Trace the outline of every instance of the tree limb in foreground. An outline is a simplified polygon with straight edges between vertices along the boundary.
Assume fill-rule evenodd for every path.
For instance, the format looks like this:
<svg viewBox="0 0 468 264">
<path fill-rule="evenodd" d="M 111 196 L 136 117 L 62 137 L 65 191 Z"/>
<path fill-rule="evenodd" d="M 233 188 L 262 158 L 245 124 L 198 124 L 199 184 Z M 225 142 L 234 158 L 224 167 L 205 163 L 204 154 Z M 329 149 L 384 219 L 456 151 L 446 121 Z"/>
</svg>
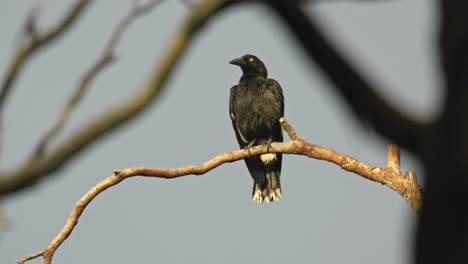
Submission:
<svg viewBox="0 0 468 264">
<path fill-rule="evenodd" d="M 46 45 L 50 44 L 69 29 L 76 22 L 83 11 L 92 1 L 87 0 L 77 0 L 69 9 L 63 18 L 47 32 L 40 34 L 33 29 L 35 26 L 35 14 L 32 15 L 24 26 L 29 29 L 25 32 L 31 35 L 25 36 L 30 40 L 26 45 L 22 46 L 16 50 L 7 71 L 6 71 L 4 80 L 0 84 L 0 112 L 13 84 L 22 70 L 27 60 L 31 58 L 34 53 Z"/>
<path fill-rule="evenodd" d="M 47 151 L 47 155 L 38 159 L 39 155 L 33 155 L 29 157 L 16 167 L 7 171 L 0 171 L 0 197 L 24 189 L 33 185 L 43 178 L 51 175 L 77 156 L 76 154 L 84 149 L 89 147 L 109 133 L 117 131 L 116 127 L 121 127 L 149 107 L 150 103 L 154 102 L 165 88 L 165 84 L 173 72 L 175 67 L 199 31 L 213 17 L 233 2 L 221 0 L 204 0 L 192 8 L 176 35 L 171 39 L 170 44 L 164 52 L 164 56 L 158 63 L 154 65 L 148 77 L 132 96 L 128 97 L 114 104 L 80 126 L 72 133 L 54 147 Z"/>
<path fill-rule="evenodd" d="M 346 171 L 352 172 L 370 180 L 386 185 L 400 194 L 411 206 L 416 214 L 420 214 L 422 199 L 422 191 L 417 182 L 417 179 L 414 172 L 407 172 L 404 176 L 400 170 L 400 165 L 399 148 L 393 144 L 389 145 L 388 154 L 388 161 L 386 167 L 376 167 L 365 164 L 356 159 L 342 154 L 330 149 L 306 142 L 296 134 L 294 130 L 283 117 L 280 121 L 284 129 L 292 139 L 291 141 L 282 143 L 272 143 L 269 148 L 265 145 L 223 153 L 218 155 L 204 163 L 197 165 L 193 165 L 170 169 L 165 169 L 142 167 L 127 168 L 122 170 L 115 170 L 113 175 L 110 176 L 93 186 L 76 204 L 64 227 L 46 248 L 31 255 L 22 258 L 17 262 L 21 264 L 38 257 L 42 256 L 45 264 L 50 264 L 53 256 L 55 252 L 68 237 L 78 223 L 79 218 L 90 202 L 98 195 L 110 187 L 116 185 L 125 179 L 137 176 L 153 177 L 170 179 L 190 175 L 199 175 L 204 174 L 225 163 L 237 161 L 249 157 L 269 153 L 280 153 L 301 155 L 317 159 L 331 162 L 339 166 Z"/>
<path fill-rule="evenodd" d="M 61 131 L 75 107 L 76 107 L 90 87 L 90 84 L 106 66 L 108 66 L 115 60 L 115 49 L 127 29 L 132 23 L 136 19 L 152 10 L 156 5 L 162 2 L 162 0 L 154 0 L 144 4 L 134 4 L 130 11 L 128 13 L 117 25 L 114 29 L 103 51 L 99 57 L 83 75 L 71 96 L 65 103 L 61 111 L 52 125 L 43 136 L 34 150 L 33 149 L 31 160 L 40 160 L 45 154 L 46 149 L 50 141 Z"/>
</svg>

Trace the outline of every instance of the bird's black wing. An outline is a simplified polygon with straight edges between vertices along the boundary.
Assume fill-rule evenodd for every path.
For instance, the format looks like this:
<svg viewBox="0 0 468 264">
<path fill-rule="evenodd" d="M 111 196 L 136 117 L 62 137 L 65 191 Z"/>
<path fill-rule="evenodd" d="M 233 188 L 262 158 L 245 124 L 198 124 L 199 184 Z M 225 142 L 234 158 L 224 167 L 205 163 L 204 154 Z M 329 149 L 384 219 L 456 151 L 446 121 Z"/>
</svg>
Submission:
<svg viewBox="0 0 468 264">
<path fill-rule="evenodd" d="M 241 106 L 241 95 L 239 94 L 242 87 L 239 87 L 239 85 L 236 85 L 231 88 L 230 92 L 229 107 L 230 116 L 237 140 L 241 149 L 247 147 L 252 143 L 252 139 L 246 137 L 246 135 L 242 135 L 239 128 L 238 123 L 242 116 L 243 115 L 237 116 L 239 114 Z M 255 181 L 261 185 L 265 187 L 266 181 L 264 176 L 263 165 L 258 155 L 244 159 L 250 174 Z"/>
<path fill-rule="evenodd" d="M 278 118 L 279 120 L 279 118 L 284 116 L 284 98 L 281 86 L 280 85 L 276 80 L 272 79 L 267 79 L 266 84 L 266 89 L 271 92 L 274 98 L 273 103 L 274 101 L 275 106 L 275 110 L 277 110 Z"/>
<path fill-rule="evenodd" d="M 236 137 L 240 147 L 244 148 L 250 144 L 250 140 L 244 135 L 242 135 L 238 126 L 237 113 L 238 115 L 239 109 L 239 92 L 240 86 L 239 88 L 237 84 L 231 88 L 230 92 L 229 105 L 229 112 L 232 123 L 233 128 L 235 132 Z"/>
</svg>

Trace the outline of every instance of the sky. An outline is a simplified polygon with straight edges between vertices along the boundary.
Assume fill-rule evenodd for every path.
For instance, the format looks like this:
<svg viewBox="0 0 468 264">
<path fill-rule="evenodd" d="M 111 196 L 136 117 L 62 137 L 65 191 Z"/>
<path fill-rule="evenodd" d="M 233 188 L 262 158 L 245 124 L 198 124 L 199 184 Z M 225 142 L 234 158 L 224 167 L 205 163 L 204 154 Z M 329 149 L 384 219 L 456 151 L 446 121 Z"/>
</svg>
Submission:
<svg viewBox="0 0 468 264">
<path fill-rule="evenodd" d="M 252 181 L 243 161 L 225 164 L 204 175 L 184 177 L 172 180 L 138 177 L 127 180 L 99 195 L 86 209 L 73 233 L 56 252 L 53 263 L 271 263 L 410 263 L 416 217 L 410 206 L 398 194 L 386 187 L 342 170 L 334 164 L 287 154 L 283 159 L 282 179 L 283 197 L 279 202 L 259 205 L 251 201 Z M 241 74 L 240 69 L 227 62 L 246 53 L 256 54 L 266 65 L 270 76 L 281 83 L 285 98 L 285 116 L 301 137 L 312 143 L 331 148 L 373 166 L 385 166 L 388 141 L 360 124 L 317 67 L 304 60 L 304 54 L 272 11 L 257 3 L 232 8 L 216 17 L 196 37 L 168 82 L 165 92 L 140 116 L 79 154 L 61 170 L 34 187 L 13 195 L 3 201 L 5 229 L 0 238 L 0 263 L 15 263 L 20 258 L 44 248 L 63 227 L 76 201 L 95 184 L 110 175 L 114 169 L 138 166 L 169 168 L 202 163 L 218 154 L 238 148 L 228 113 L 229 88 L 237 82 Z M 362 71 L 378 84 L 380 92 L 397 108 L 416 118 L 428 120 L 437 116 L 441 103 L 437 60 L 435 7 L 429 0 L 371 2 L 363 1 L 323 1 L 305 6 L 308 13 L 316 18 L 345 55 Z M 133 1 L 94 1 L 70 32 L 35 56 L 29 61 L 14 87 L 4 111 L 1 156 L 1 168 L 12 168 L 20 164 L 52 123 L 81 76 L 101 52 L 113 28 L 128 11 Z M 149 75 L 151 67 L 160 60 L 190 9 L 183 1 L 165 0 L 149 14 L 137 20 L 125 34 L 116 51 L 119 60 L 100 74 L 52 146 L 102 111 L 132 95 Z M 45 29 L 57 21 L 73 0 L 4 1 L 0 10 L 0 73 L 4 72 L 20 39 L 21 26 L 36 1 L 41 4 L 40 29 Z M 415 170 L 422 183 L 424 174 L 418 159 L 402 150 L 402 170 Z M 28 263 L 43 263 L 41 258 Z"/>
</svg>

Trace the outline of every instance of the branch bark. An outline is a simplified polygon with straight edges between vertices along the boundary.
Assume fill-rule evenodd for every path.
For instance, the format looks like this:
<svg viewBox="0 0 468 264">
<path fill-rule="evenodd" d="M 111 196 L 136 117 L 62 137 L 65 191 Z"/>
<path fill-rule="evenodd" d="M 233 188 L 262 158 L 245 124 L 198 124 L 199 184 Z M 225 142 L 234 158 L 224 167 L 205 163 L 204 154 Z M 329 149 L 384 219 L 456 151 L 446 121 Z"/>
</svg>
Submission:
<svg viewBox="0 0 468 264">
<path fill-rule="evenodd" d="M 359 175 L 367 179 L 386 185 L 400 194 L 412 207 L 415 212 L 419 215 L 422 201 L 422 193 L 420 188 L 413 173 L 409 173 L 404 176 L 395 164 L 399 164 L 398 147 L 394 145 L 390 145 L 388 155 L 388 166 L 384 167 L 376 167 L 365 164 L 354 158 L 347 156 L 325 147 L 309 143 L 300 138 L 294 130 L 283 117 L 280 121 L 283 127 L 293 140 L 285 143 L 272 143 L 270 147 L 265 145 L 223 153 L 218 155 L 204 163 L 197 165 L 186 166 L 170 169 L 166 169 L 142 167 L 136 167 L 119 170 L 115 170 L 113 174 L 92 187 L 76 204 L 64 227 L 45 249 L 20 259 L 18 263 L 22 264 L 29 260 L 42 256 L 45 264 L 50 264 L 56 251 L 60 246 L 69 236 L 78 223 L 79 218 L 85 209 L 92 200 L 107 189 L 119 183 L 128 178 L 140 176 L 172 179 L 189 175 L 202 175 L 225 163 L 237 161 L 249 157 L 269 153 L 280 153 L 301 155 L 316 159 L 328 161 L 333 163 L 345 170 Z"/>
</svg>

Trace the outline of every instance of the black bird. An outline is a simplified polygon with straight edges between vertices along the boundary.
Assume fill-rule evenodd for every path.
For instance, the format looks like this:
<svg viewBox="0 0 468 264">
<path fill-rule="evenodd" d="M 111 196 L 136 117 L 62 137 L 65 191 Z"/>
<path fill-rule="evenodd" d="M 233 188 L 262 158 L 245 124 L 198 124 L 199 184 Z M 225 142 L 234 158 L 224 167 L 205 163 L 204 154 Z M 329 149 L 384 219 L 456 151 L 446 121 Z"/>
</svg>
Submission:
<svg viewBox="0 0 468 264">
<path fill-rule="evenodd" d="M 267 70 L 263 62 L 253 55 L 248 54 L 229 62 L 231 64 L 236 65 L 241 67 L 243 73 L 238 84 L 232 87 L 230 91 L 229 109 L 233 127 L 239 144 L 241 148 L 248 148 L 253 146 L 265 144 L 269 145 L 273 142 L 283 142 L 282 129 L 278 119 L 284 115 L 284 98 L 282 92 L 282 88 L 276 80 L 267 78 Z M 276 201 L 280 199 L 282 195 L 280 181 L 280 177 L 282 161 L 282 153 L 276 154 L 266 154 L 250 157 L 245 159 L 246 164 L 254 183 L 252 197 L 253 201 L 258 203 Z"/>
</svg>

